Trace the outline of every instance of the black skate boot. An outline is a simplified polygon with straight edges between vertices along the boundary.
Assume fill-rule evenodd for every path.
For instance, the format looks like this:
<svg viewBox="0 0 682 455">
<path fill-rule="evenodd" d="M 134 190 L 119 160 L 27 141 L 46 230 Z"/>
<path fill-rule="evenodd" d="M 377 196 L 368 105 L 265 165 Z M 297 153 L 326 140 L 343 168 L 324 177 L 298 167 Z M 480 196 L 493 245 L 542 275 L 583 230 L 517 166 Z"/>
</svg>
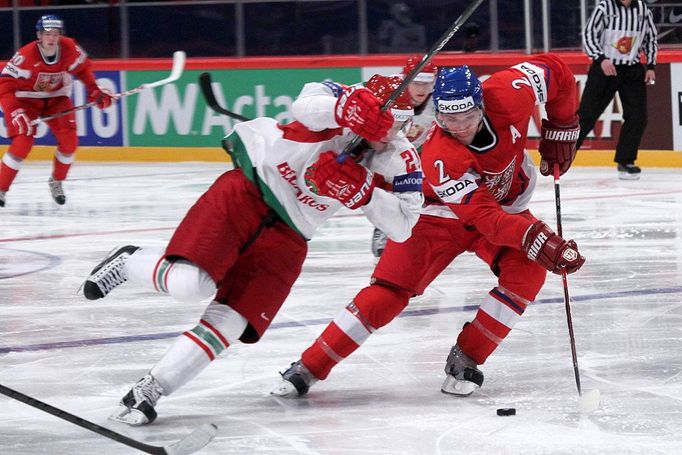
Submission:
<svg viewBox="0 0 682 455">
<path fill-rule="evenodd" d="M 293 363 L 285 372 L 281 373 L 282 379 L 275 389 L 271 390 L 272 395 L 284 398 L 294 398 L 304 396 L 308 392 L 310 387 L 319 380 L 299 360 Z"/>
<path fill-rule="evenodd" d="M 460 350 L 459 346 L 456 345 L 452 347 L 447 359 L 445 368 L 446 378 L 440 390 L 444 393 L 460 396 L 468 396 L 472 394 L 476 388 L 480 388 L 484 380 L 484 374 L 477 368 L 477 364 Z"/>
<path fill-rule="evenodd" d="M 119 409 L 108 418 L 112 420 L 135 426 L 145 425 L 152 422 L 157 418 L 157 414 L 154 408 L 160 398 L 164 393 L 163 389 L 155 378 L 151 374 L 147 374 L 135 384 L 132 388 L 122 399 L 119 404 Z"/>
<path fill-rule="evenodd" d="M 632 163 L 622 164 L 619 163 L 617 167 L 619 174 L 619 179 L 624 180 L 639 180 L 641 172 L 641 168 L 637 166 Z"/>
<path fill-rule="evenodd" d="M 49 190 L 52 197 L 55 202 L 60 205 L 65 205 L 66 199 L 63 189 L 62 185 L 62 181 L 55 180 L 53 177 L 50 177 L 48 181 Z"/>
<path fill-rule="evenodd" d="M 0 207 L 4 207 L 5 206 L 6 196 L 6 192 L 4 191 L 0 191 Z"/>
<path fill-rule="evenodd" d="M 140 248 L 136 246 L 129 245 L 121 247 L 118 247 L 111 251 L 104 260 L 93 269 L 81 288 L 85 297 L 89 300 L 95 300 L 100 299 L 107 295 L 114 288 L 127 281 L 127 277 L 123 270 L 123 266 L 127 260 L 133 253 Z"/>
</svg>

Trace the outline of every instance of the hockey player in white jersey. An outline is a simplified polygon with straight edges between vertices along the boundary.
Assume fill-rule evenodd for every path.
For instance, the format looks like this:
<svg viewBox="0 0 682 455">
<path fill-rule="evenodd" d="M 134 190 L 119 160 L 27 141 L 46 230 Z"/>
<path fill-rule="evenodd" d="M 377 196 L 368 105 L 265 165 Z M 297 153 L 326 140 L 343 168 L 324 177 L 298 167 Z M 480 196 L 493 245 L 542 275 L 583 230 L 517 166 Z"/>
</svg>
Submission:
<svg viewBox="0 0 682 455">
<path fill-rule="evenodd" d="M 435 109 L 432 100 L 432 94 L 434 87 L 436 68 L 433 63 L 429 62 L 417 74 L 408 86 L 408 91 L 411 97 L 415 114 L 410 128 L 406 135 L 412 144 L 419 150 L 426 140 L 428 132 L 432 126 L 435 119 Z M 407 60 L 402 72 L 403 77 L 410 73 L 421 61 L 422 56 L 411 56 Z"/>
<path fill-rule="evenodd" d="M 307 251 L 307 242 L 322 223 L 343 207 L 362 210 L 367 218 L 398 243 L 406 240 L 418 218 L 423 198 L 421 193 L 422 175 L 418 153 L 402 132 L 408 129 L 413 113 L 409 95 L 405 92 L 388 111 L 380 107 L 400 84 L 401 78 L 375 75 L 364 86 L 347 86 L 330 82 L 306 84 L 292 107 L 294 123 L 283 125 L 270 118 L 259 118 L 239 124 L 222 142 L 233 158 L 236 168 L 223 174 L 198 200 L 179 225 L 165 250 L 127 246 L 116 249 L 93 269 L 83 286 L 84 297 L 91 300 L 100 299 L 127 280 L 183 300 L 196 301 L 212 298 L 197 325 L 177 338 L 163 357 L 123 398 L 112 419 L 133 425 L 150 424 L 157 416 L 155 408 L 160 397 L 173 393 L 207 366 L 232 343 L 256 343 L 271 323 L 300 273 Z M 345 161 L 336 160 L 339 154 L 357 133 L 364 139 Z"/>
<path fill-rule="evenodd" d="M 432 100 L 432 94 L 434 87 L 436 68 L 430 61 L 420 71 L 408 86 L 407 91 L 411 98 L 414 111 L 414 116 L 410 127 L 406 134 L 407 138 L 414 146 L 419 151 L 422 145 L 425 141 L 435 119 L 435 109 Z M 375 258 L 379 258 L 385 248 L 387 240 L 386 234 L 380 229 L 375 227 L 372 234 L 371 249 Z M 422 56 L 415 55 L 408 58 L 402 70 L 402 78 L 407 75 L 421 62 Z"/>
</svg>

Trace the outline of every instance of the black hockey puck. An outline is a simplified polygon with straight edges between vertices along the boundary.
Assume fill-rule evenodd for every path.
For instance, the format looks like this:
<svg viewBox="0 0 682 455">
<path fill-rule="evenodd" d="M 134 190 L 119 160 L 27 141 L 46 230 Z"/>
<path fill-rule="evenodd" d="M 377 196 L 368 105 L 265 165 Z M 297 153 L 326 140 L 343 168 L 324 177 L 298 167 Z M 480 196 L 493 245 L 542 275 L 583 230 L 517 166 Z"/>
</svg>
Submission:
<svg viewBox="0 0 682 455">
<path fill-rule="evenodd" d="M 511 416 L 516 415 L 516 409 L 514 408 L 500 408 L 496 411 L 498 416 Z"/>
</svg>

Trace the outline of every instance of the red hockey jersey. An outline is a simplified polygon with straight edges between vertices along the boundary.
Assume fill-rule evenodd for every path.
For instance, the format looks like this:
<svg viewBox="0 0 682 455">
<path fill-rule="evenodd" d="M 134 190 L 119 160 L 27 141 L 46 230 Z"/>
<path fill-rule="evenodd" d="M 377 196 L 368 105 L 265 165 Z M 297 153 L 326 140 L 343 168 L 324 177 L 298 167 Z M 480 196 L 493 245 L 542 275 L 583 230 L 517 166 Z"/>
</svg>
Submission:
<svg viewBox="0 0 682 455">
<path fill-rule="evenodd" d="M 91 64 L 86 52 L 78 45 L 74 39 L 62 36 L 56 57 L 51 60 L 43 56 L 37 41 L 28 44 L 19 49 L 5 66 L 0 74 L 0 102 L 5 112 L 11 112 L 15 109 L 20 107 L 21 98 L 50 98 L 62 96 L 70 96 L 72 92 L 73 75 L 79 78 L 85 85 L 89 93 L 97 88 L 95 78 L 90 68 Z"/>
<path fill-rule="evenodd" d="M 568 66 L 556 56 L 548 54 L 530 57 L 528 61 L 495 73 L 482 83 L 485 112 L 482 128 L 470 146 L 463 145 L 438 126 L 434 127 L 422 150 L 422 163 L 425 180 L 424 191 L 427 202 L 422 214 L 456 218 L 478 230 L 492 243 L 520 249 L 525 231 L 533 222 L 527 218 L 514 215 L 526 210 L 534 189 L 536 178 L 535 166 L 525 149 L 529 122 L 537 104 L 544 104 L 549 119 L 560 124 L 573 119 L 577 110 L 576 81 Z"/>
</svg>

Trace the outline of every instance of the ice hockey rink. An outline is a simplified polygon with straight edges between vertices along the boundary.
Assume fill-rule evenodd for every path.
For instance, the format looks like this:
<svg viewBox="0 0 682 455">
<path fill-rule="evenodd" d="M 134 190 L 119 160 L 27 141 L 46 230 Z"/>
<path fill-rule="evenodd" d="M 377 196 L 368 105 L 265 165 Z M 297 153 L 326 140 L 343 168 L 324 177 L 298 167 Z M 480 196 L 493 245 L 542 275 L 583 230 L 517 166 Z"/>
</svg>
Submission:
<svg viewBox="0 0 682 455">
<path fill-rule="evenodd" d="M 148 427 L 132 428 L 106 420 L 123 393 L 159 359 L 176 335 L 195 325 L 206 303 L 186 304 L 124 285 L 102 300 L 90 303 L 76 292 L 93 266 L 117 244 L 163 247 L 189 206 L 229 165 L 221 163 L 126 164 L 76 163 L 65 186 L 67 205 L 58 208 L 47 193 L 48 163 L 28 162 L 17 178 L 0 213 L 0 383 L 147 444 L 164 445 L 177 441 L 202 424 L 213 423 L 220 427 L 217 436 L 200 454 L 592 454 L 682 454 L 682 180 L 680 170 L 645 168 L 640 181 L 619 181 L 614 168 L 574 168 L 561 180 L 564 237 L 575 238 L 588 262 L 569 282 L 582 388 L 601 390 L 601 407 L 590 414 L 579 411 L 560 276 L 549 276 L 544 290 L 503 344 L 482 368 L 485 385 L 468 399 L 441 394 L 445 359 L 463 323 L 469 320 L 496 279 L 474 255 L 462 256 L 394 322 L 381 330 L 302 400 L 280 400 L 269 395 L 279 375 L 368 281 L 373 267 L 368 220 L 347 210 L 329 221 L 310 244 L 310 252 L 301 276 L 266 336 L 256 345 L 234 345 L 196 379 L 158 404 L 159 419 Z M 0 394 L 0 454 L 129 454 L 137 451 Z M 531 207 L 534 213 L 555 227 L 554 191 L 551 179 L 542 177 Z M 517 416 L 498 417 L 495 409 L 516 407 Z"/>
</svg>

